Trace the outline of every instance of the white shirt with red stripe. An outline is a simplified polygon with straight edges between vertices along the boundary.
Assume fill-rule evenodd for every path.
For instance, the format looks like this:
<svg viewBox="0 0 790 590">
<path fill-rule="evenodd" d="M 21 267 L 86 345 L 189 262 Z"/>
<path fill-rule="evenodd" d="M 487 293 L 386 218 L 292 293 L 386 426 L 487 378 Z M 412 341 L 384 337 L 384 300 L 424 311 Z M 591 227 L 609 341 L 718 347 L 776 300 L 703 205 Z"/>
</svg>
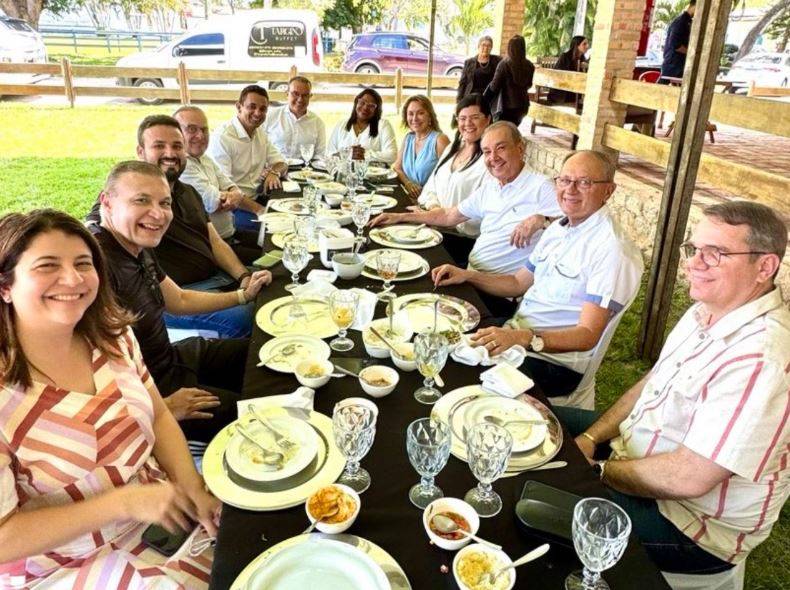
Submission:
<svg viewBox="0 0 790 590">
<path fill-rule="evenodd" d="M 730 477 L 701 497 L 682 500 L 658 500 L 659 511 L 680 530 L 707 551 L 729 562 L 737 563 L 768 536 L 790 491 L 790 313 L 777 288 L 760 298 L 738 308 L 707 328 L 702 304 L 692 306 L 673 329 L 632 412 L 620 425 L 620 436 L 612 441 L 613 457 L 638 458 L 670 452 L 682 445 L 732 472 Z"/>
</svg>

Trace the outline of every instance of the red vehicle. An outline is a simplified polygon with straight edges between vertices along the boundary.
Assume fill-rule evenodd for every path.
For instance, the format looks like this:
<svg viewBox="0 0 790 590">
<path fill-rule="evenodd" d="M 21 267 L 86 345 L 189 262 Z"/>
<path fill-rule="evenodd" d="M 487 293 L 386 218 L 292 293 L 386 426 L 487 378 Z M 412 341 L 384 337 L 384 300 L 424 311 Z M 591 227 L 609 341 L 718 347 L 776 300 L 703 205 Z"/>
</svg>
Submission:
<svg viewBox="0 0 790 590">
<path fill-rule="evenodd" d="M 374 32 L 355 35 L 348 46 L 342 66 L 343 71 L 361 73 L 392 73 L 399 67 L 405 74 L 423 74 L 427 73 L 429 43 L 426 39 L 409 33 L 391 32 Z M 434 75 L 446 75 L 460 77 L 465 59 L 463 56 L 448 54 L 434 45 L 434 56 L 433 71 Z"/>
</svg>

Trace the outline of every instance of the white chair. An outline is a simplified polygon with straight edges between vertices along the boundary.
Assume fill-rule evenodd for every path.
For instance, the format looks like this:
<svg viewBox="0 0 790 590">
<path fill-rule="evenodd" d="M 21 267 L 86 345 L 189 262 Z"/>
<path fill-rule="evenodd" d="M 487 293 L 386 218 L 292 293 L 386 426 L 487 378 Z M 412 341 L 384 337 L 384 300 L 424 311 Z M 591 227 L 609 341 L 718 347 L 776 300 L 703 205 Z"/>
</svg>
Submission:
<svg viewBox="0 0 790 590">
<path fill-rule="evenodd" d="M 661 572 L 664 577 L 673 590 L 742 590 L 744 585 L 744 578 L 746 561 L 744 560 L 729 570 L 715 574 L 703 575 L 680 574 L 665 572 Z"/>
<path fill-rule="evenodd" d="M 595 379 L 597 371 L 600 366 L 619 323 L 625 313 L 630 307 L 638 293 L 638 289 L 620 312 L 611 318 L 593 351 L 591 359 L 582 379 L 576 389 L 570 394 L 566 396 L 550 397 L 551 405 L 574 407 L 589 410 L 595 410 Z"/>
</svg>

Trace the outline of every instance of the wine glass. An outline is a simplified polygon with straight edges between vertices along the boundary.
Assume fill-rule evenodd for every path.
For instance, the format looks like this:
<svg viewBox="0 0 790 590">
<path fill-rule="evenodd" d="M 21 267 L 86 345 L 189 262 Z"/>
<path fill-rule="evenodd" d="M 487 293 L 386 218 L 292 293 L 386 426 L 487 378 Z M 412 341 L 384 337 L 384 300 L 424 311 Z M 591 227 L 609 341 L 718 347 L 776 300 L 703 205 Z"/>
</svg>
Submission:
<svg viewBox="0 0 790 590">
<path fill-rule="evenodd" d="M 376 265 L 378 276 L 384 280 L 384 285 L 381 292 L 376 296 L 380 300 L 386 301 L 396 298 L 395 294 L 392 292 L 393 288 L 391 281 L 397 276 L 401 258 L 401 252 L 397 250 L 382 249 L 377 251 L 376 256 Z"/>
<path fill-rule="evenodd" d="M 313 143 L 300 143 L 298 147 L 300 156 L 304 163 L 305 167 L 309 167 L 311 162 L 313 158 L 314 152 L 315 147 Z"/>
<path fill-rule="evenodd" d="M 371 215 L 371 208 L 370 203 L 363 199 L 362 200 L 354 201 L 352 204 L 351 214 L 353 222 L 357 228 L 357 234 L 356 241 L 360 243 L 364 244 L 366 240 L 363 236 L 364 227 L 366 226 L 370 219 Z"/>
<path fill-rule="evenodd" d="M 423 418 L 413 421 L 407 428 L 407 451 L 410 462 L 421 477 L 421 481 L 410 489 L 409 498 L 413 504 L 419 508 L 424 509 L 433 501 L 444 496 L 442 490 L 434 484 L 434 478 L 445 466 L 449 458 L 451 438 L 450 430 L 447 423 L 433 418 Z"/>
<path fill-rule="evenodd" d="M 502 507 L 502 502 L 500 497 L 492 488 L 491 484 L 505 472 L 512 448 L 513 441 L 512 436 L 505 428 L 491 423 L 481 423 L 472 427 L 466 435 L 467 459 L 472 473 L 478 480 L 479 484 L 465 495 L 464 500 L 474 508 L 480 517 L 491 517 L 499 513 Z"/>
<path fill-rule="evenodd" d="M 330 295 L 329 304 L 332 319 L 340 330 L 337 338 L 333 339 L 330 343 L 330 348 L 336 351 L 346 351 L 351 350 L 354 346 L 353 341 L 347 337 L 347 329 L 353 324 L 355 317 L 356 309 L 359 303 L 359 294 L 350 290 L 337 290 Z"/>
<path fill-rule="evenodd" d="M 299 280 L 299 272 L 305 268 L 309 262 L 311 258 L 306 241 L 295 237 L 285 243 L 283 247 L 283 256 L 282 260 L 284 265 L 292 274 L 291 279 L 291 283 L 285 286 L 285 290 L 292 291 L 300 285 Z"/>
<path fill-rule="evenodd" d="M 376 415 L 370 407 L 360 404 L 345 404 L 341 402 L 336 405 L 333 412 L 333 434 L 336 445 L 347 461 L 345 468 L 337 482 L 348 486 L 358 493 L 364 492 L 370 485 L 371 481 L 370 474 L 359 465 L 361 459 L 367 454 L 371 447 L 375 436 Z"/>
<path fill-rule="evenodd" d="M 447 339 L 439 332 L 427 332 L 415 335 L 414 345 L 415 357 L 418 369 L 425 379 L 423 386 L 415 391 L 414 396 L 417 401 L 424 404 L 430 405 L 441 399 L 441 393 L 434 386 L 434 377 L 440 373 L 446 362 L 449 351 Z"/>
<path fill-rule="evenodd" d="M 573 572 L 565 581 L 565 590 L 609 590 L 609 586 L 601 577 L 600 573 L 614 565 L 621 557 L 628 543 L 628 539 L 631 529 L 631 522 L 627 513 L 618 505 L 608 500 L 600 498 L 585 498 L 577 503 L 574 509 L 572 525 L 572 534 L 574 547 L 584 567 L 582 571 Z"/>
</svg>

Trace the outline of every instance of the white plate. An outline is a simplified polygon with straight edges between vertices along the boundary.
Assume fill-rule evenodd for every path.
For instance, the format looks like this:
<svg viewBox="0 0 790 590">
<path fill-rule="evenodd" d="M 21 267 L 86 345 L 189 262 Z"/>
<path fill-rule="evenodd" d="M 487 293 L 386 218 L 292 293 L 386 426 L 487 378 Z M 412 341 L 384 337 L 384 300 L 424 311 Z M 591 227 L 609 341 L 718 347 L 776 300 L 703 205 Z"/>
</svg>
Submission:
<svg viewBox="0 0 790 590">
<path fill-rule="evenodd" d="M 391 169 L 387 168 L 373 166 L 369 166 L 366 175 L 366 179 L 392 179 L 397 178 L 397 172 Z"/>
<path fill-rule="evenodd" d="M 338 329 L 331 317 L 328 303 L 324 300 L 313 297 L 300 297 L 296 300 L 291 296 L 286 296 L 269 301 L 258 309 L 255 316 L 257 325 L 265 332 L 274 336 L 299 335 L 307 335 L 319 338 L 326 338 L 338 334 Z M 293 308 L 296 303 L 300 308 L 296 314 Z"/>
<path fill-rule="evenodd" d="M 291 240 L 295 236 L 295 232 L 291 231 L 283 232 L 274 233 L 271 238 L 272 244 L 279 248 L 283 248 L 285 243 Z M 318 253 L 320 249 L 318 241 L 308 241 L 308 253 Z"/>
<path fill-rule="evenodd" d="M 398 274 L 405 273 L 417 272 L 423 266 L 426 261 L 423 257 L 415 253 L 406 251 L 394 250 L 401 254 L 398 270 Z M 378 252 L 383 251 L 389 251 L 386 249 L 379 249 L 366 252 L 364 255 L 366 268 L 367 268 L 375 273 L 377 269 L 376 258 Z"/>
<path fill-rule="evenodd" d="M 374 210 L 379 212 L 385 209 L 389 209 L 396 206 L 398 203 L 396 198 L 385 195 L 379 194 L 368 195 L 358 195 L 357 200 L 363 200 Z"/>
<path fill-rule="evenodd" d="M 293 215 L 305 215 L 309 212 L 301 197 L 292 197 L 288 198 L 271 199 L 270 203 L 270 209 L 276 211 Z M 319 201 L 317 204 L 317 209 L 324 209 L 329 206 L 324 203 Z"/>
<path fill-rule="evenodd" d="M 434 329 L 434 302 L 439 299 L 438 322 L 438 331 L 452 330 L 466 332 L 476 327 L 480 320 L 480 313 L 471 303 L 455 297 L 430 293 L 414 293 L 398 297 L 393 302 L 394 310 L 398 311 L 404 308 L 415 332 L 422 332 Z"/>
<path fill-rule="evenodd" d="M 286 158 L 286 162 L 288 166 L 300 166 L 304 164 L 304 161 L 300 158 Z"/>
<path fill-rule="evenodd" d="M 275 551 L 252 573 L 245 587 L 248 590 L 390 590 L 391 586 L 382 568 L 364 552 L 348 544 L 329 539 L 315 537 L 305 542 Z"/>
<path fill-rule="evenodd" d="M 330 180 L 332 176 L 327 173 L 310 169 L 301 169 L 289 173 L 288 175 L 289 179 L 299 181 L 317 182 Z"/>
<path fill-rule="evenodd" d="M 313 336 L 295 335 L 281 336 L 269 340 L 260 348 L 259 355 L 260 362 L 272 358 L 264 366 L 275 371 L 285 373 L 293 373 L 295 368 L 301 361 L 314 359 L 322 361 L 329 359 L 331 352 L 330 347 L 322 340 Z M 286 357 L 273 356 L 288 346 L 294 346 L 294 352 Z"/>
<path fill-rule="evenodd" d="M 520 420 L 542 420 L 543 418 L 539 411 L 532 406 L 516 400 L 497 396 L 498 397 L 485 397 L 474 400 L 468 404 L 464 413 L 464 424 L 467 430 L 476 424 L 485 422 L 485 418 L 491 416 L 498 418 L 504 422 Z M 533 449 L 543 442 L 547 434 L 547 425 L 543 424 L 532 425 L 524 424 L 508 424 L 504 427 L 510 432 L 513 438 L 513 452 L 523 452 Z"/>
<path fill-rule="evenodd" d="M 417 226 L 413 225 L 394 225 L 390 226 L 373 228 L 369 233 L 371 240 L 379 244 L 390 247 L 413 250 L 428 248 L 435 246 L 441 243 L 443 238 L 441 233 L 431 228 L 423 228 L 412 238 L 411 236 Z"/>
<path fill-rule="evenodd" d="M 296 444 L 287 451 L 278 446 L 272 434 L 256 420 L 252 419 L 244 422 L 246 431 L 256 440 L 261 442 L 266 448 L 283 453 L 284 459 L 281 468 L 264 465 L 261 459 L 262 451 L 254 444 L 238 433 L 232 437 L 225 451 L 225 458 L 230 468 L 237 474 L 252 481 L 275 481 L 287 478 L 300 472 L 315 458 L 318 448 L 317 435 L 311 426 L 302 420 L 285 416 L 268 418 L 272 427 Z"/>
<path fill-rule="evenodd" d="M 294 229 L 294 223 L 296 216 L 290 213 L 274 212 L 270 212 L 258 218 L 265 223 L 267 232 L 276 233 L 291 231 Z"/>
<path fill-rule="evenodd" d="M 326 193 L 334 193 L 345 194 L 348 190 L 346 186 L 340 183 L 332 181 L 328 181 L 326 182 L 317 182 L 314 186 L 319 190 Z"/>
<path fill-rule="evenodd" d="M 338 209 L 324 209 L 318 211 L 317 215 L 319 219 L 327 219 L 335 221 L 341 226 L 345 226 L 353 222 L 351 213 Z"/>
</svg>

